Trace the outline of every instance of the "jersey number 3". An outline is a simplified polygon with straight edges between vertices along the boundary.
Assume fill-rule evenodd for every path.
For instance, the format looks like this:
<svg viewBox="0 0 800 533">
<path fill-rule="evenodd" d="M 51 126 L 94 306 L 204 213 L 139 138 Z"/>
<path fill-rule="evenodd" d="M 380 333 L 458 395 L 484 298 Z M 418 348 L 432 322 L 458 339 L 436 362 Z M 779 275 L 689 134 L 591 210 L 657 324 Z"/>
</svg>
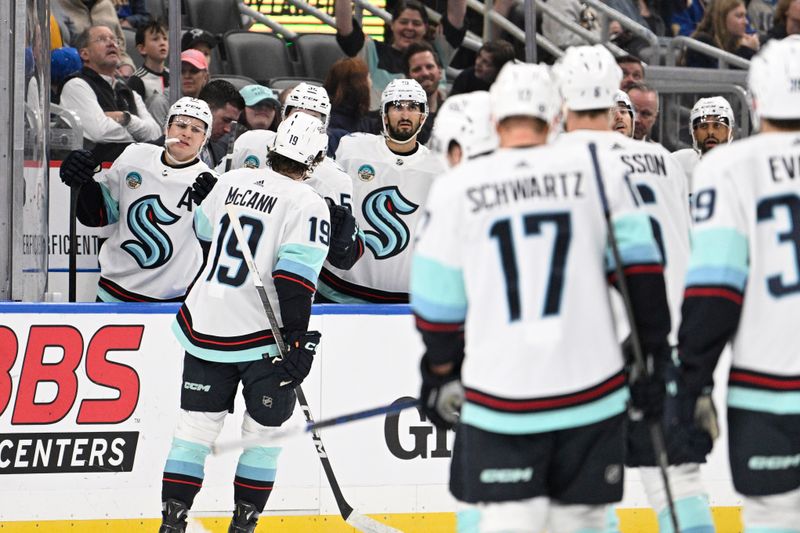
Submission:
<svg viewBox="0 0 800 533">
<path fill-rule="evenodd" d="M 525 237 L 542 236 L 542 227 L 546 224 L 555 225 L 555 235 L 550 256 L 550 269 L 547 282 L 542 316 L 558 315 L 560 309 L 561 297 L 563 289 L 564 273 L 571 236 L 571 220 L 568 212 L 525 214 L 522 218 Z M 496 221 L 491 227 L 489 233 L 491 237 L 497 239 L 503 273 L 505 280 L 507 301 L 510 321 L 518 321 L 521 316 L 521 301 L 519 287 L 519 271 L 515 248 L 515 240 L 512 229 L 512 219 L 507 218 Z"/>
</svg>

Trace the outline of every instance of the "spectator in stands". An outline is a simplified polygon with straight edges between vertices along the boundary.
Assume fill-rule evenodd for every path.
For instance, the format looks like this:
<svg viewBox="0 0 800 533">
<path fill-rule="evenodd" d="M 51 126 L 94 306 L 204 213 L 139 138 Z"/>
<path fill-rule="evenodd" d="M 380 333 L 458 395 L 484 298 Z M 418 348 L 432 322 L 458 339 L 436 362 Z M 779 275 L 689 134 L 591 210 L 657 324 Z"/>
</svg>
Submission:
<svg viewBox="0 0 800 533">
<path fill-rule="evenodd" d="M 426 144 L 430 137 L 436 113 L 446 97 L 440 86 L 442 78 L 442 70 L 441 65 L 431 46 L 425 42 L 413 43 L 407 47 L 404 58 L 405 59 L 404 72 L 407 77 L 415 80 L 423 87 L 428 99 L 428 118 L 421 128 L 417 138 L 418 142 Z"/>
<path fill-rule="evenodd" d="M 166 122 L 169 105 L 167 90 L 169 86 L 169 72 L 164 64 L 169 52 L 167 29 L 162 21 L 151 20 L 148 24 L 138 27 L 135 36 L 137 49 L 144 59 L 143 65 L 128 79 L 128 85 L 140 94 L 145 102 L 148 109 L 159 124 Z"/>
<path fill-rule="evenodd" d="M 674 36 L 691 36 L 696 30 L 705 13 L 705 0 L 686 0 L 686 6 L 683 10 L 678 10 L 674 12 L 671 20 L 672 32 Z"/>
<path fill-rule="evenodd" d="M 359 54 L 368 66 L 373 85 L 372 101 L 377 105 L 381 93 L 391 80 L 403 77 L 404 67 L 403 55 L 406 49 L 411 43 L 424 41 L 429 31 L 428 16 L 424 6 L 415 0 L 400 0 L 393 11 L 391 27 L 392 35 L 391 42 L 380 43 L 366 37 L 360 25 L 352 16 L 352 0 L 335 0 L 335 8 L 337 31 L 337 41 L 342 50 L 351 58 Z M 466 9 L 466 0 L 449 0 L 446 14 L 442 19 L 442 31 L 447 44 L 457 49 L 463 41 L 466 31 L 464 20 Z M 436 46 L 440 64 L 446 64 L 442 57 L 449 59 L 449 55 L 445 55 L 441 47 Z"/>
<path fill-rule="evenodd" d="M 83 32 L 91 27 L 104 25 L 110 28 L 122 44 L 119 53 L 119 62 L 125 59 L 131 60 L 125 51 L 125 40 L 113 0 L 55 0 L 49 4 L 59 25 L 64 43 L 78 48 L 77 39 Z"/>
<path fill-rule="evenodd" d="M 367 115 L 370 107 L 370 98 L 371 82 L 367 65 L 361 58 L 344 58 L 335 62 L 330 69 L 324 83 L 324 87 L 329 95 L 331 103 L 331 111 L 328 132 L 329 141 L 328 154 L 335 154 L 340 140 L 344 136 L 354 132 L 370 132 L 379 131 L 380 124 Z"/>
<path fill-rule="evenodd" d="M 202 90 L 209 82 L 208 64 L 204 55 L 199 51 L 195 49 L 190 49 L 181 53 L 181 72 L 182 92 L 183 96 L 188 96 L 198 98 Z"/>
<path fill-rule="evenodd" d="M 755 55 L 760 45 L 757 33 L 747 34 L 747 21 L 745 4 L 743 0 L 715 0 L 692 36 L 697 40 L 728 52 L 748 60 Z M 718 60 L 690 49 L 686 53 L 685 64 L 690 67 L 717 68 Z"/>
<path fill-rule="evenodd" d="M 191 49 L 199 50 L 205 56 L 207 65 L 211 66 L 211 51 L 217 46 L 218 42 L 214 35 L 200 28 L 186 30 L 181 40 L 181 52 Z"/>
<path fill-rule="evenodd" d="M 502 39 L 485 42 L 478 51 L 474 65 L 463 70 L 454 81 L 449 96 L 476 91 L 487 91 L 495 79 L 500 69 L 505 63 L 514 59 L 514 49 L 512 44 Z"/>
<path fill-rule="evenodd" d="M 240 120 L 240 116 L 245 108 L 245 102 L 243 98 L 233 85 L 229 82 L 221 79 L 217 79 L 207 83 L 199 95 L 199 99 L 203 100 L 208 104 L 212 114 L 212 129 L 209 141 L 201 153 L 201 159 L 213 169 L 217 166 L 226 153 L 227 147 L 227 137 L 232 129 L 232 122 Z"/>
<path fill-rule="evenodd" d="M 634 139 L 650 142 L 655 142 L 651 137 L 651 133 L 654 125 L 658 117 L 659 109 L 659 99 L 658 92 L 643 83 L 636 83 L 627 88 L 627 92 L 634 106 L 635 110 Z"/>
<path fill-rule="evenodd" d="M 80 118 L 84 133 L 85 147 L 93 151 L 95 159 L 99 161 L 110 161 L 116 158 L 129 143 L 138 141 L 143 142 L 155 140 L 161 135 L 161 126 L 153 119 L 140 96 L 129 88 L 123 81 L 114 76 L 120 57 L 120 44 L 113 30 L 106 26 L 91 26 L 77 38 L 77 47 L 83 63 L 83 69 L 65 82 L 60 99 L 62 106 L 76 113 Z"/>
<path fill-rule="evenodd" d="M 62 47 L 51 51 L 51 102 L 56 104 L 60 103 L 61 88 L 68 77 L 81 70 L 82 63 L 77 49 L 70 47 Z"/>
<path fill-rule="evenodd" d="M 775 10 L 774 24 L 772 28 L 768 33 L 767 39 L 782 39 L 790 35 L 800 34 L 800 0 L 779 0 Z"/>
<path fill-rule="evenodd" d="M 120 61 L 117 66 L 116 75 L 126 81 L 133 75 L 136 69 L 134 64 L 132 60 L 129 56 L 124 56 L 126 57 L 121 57 Z"/>
<path fill-rule="evenodd" d="M 145 26 L 151 22 L 152 18 L 147 9 L 146 0 L 113 0 L 117 8 L 117 15 L 120 21 L 121 26 L 129 28 L 139 29 L 141 27 Z"/>
<path fill-rule="evenodd" d="M 661 3 L 654 0 L 638 0 L 639 14 L 645 24 L 643 24 L 658 36 L 667 36 L 667 30 L 665 22 L 659 13 L 657 4 Z"/>
<path fill-rule="evenodd" d="M 768 38 L 768 33 L 773 27 L 777 1 L 775 0 L 749 0 L 747 7 L 747 16 L 754 29 L 758 32 L 760 40 L 765 43 Z"/>
<path fill-rule="evenodd" d="M 638 57 L 630 55 L 620 57 L 616 57 L 616 61 L 623 73 L 623 78 L 620 85 L 620 90 L 627 91 L 633 84 L 644 82 L 644 68 L 641 61 Z"/>
<path fill-rule="evenodd" d="M 579 25 L 599 38 L 601 34 L 601 29 L 594 10 L 579 0 L 561 0 L 547 3 L 558 12 L 560 18 Z M 542 20 L 542 34 L 561 49 L 574 45 L 585 45 L 585 39 L 560 24 L 549 13 L 544 13 Z"/>
<path fill-rule="evenodd" d="M 277 131 L 277 127 L 280 122 L 281 112 L 281 104 L 273 90 L 267 87 L 258 84 L 244 86 L 239 92 L 244 100 L 245 107 L 242 117 L 241 123 L 247 130 L 260 129 L 273 131 Z"/>
</svg>

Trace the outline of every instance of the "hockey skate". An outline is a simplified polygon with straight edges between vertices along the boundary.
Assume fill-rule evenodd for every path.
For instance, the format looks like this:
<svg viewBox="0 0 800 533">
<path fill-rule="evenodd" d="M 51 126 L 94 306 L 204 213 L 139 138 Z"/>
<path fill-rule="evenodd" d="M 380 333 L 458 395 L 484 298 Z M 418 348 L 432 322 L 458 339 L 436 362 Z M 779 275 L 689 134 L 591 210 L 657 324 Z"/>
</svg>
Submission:
<svg viewBox="0 0 800 533">
<path fill-rule="evenodd" d="M 162 505 L 162 523 L 158 533 L 185 533 L 187 525 L 188 508 L 184 502 L 173 499 L 167 499 Z"/>
<path fill-rule="evenodd" d="M 241 500 L 236 502 L 232 520 L 229 527 L 228 533 L 254 533 L 257 522 L 259 513 L 253 504 Z"/>
</svg>

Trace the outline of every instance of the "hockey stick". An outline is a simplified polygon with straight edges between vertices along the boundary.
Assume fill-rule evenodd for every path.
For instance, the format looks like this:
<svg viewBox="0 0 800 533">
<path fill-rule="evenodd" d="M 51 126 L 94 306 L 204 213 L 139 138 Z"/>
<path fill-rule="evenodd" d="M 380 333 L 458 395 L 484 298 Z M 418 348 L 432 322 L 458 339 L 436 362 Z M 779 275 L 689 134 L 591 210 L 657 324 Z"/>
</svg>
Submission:
<svg viewBox="0 0 800 533">
<path fill-rule="evenodd" d="M 69 251 L 68 278 L 68 302 L 76 302 L 77 252 L 77 205 L 81 186 L 73 183 L 70 187 L 69 229 L 69 240 L 70 244 Z"/>
<path fill-rule="evenodd" d="M 635 323 L 631 299 L 623 268 L 617 240 L 614 232 L 610 208 L 603 181 L 596 147 L 595 143 L 589 143 L 588 147 L 591 156 L 601 202 L 608 233 L 608 240 L 615 264 L 615 270 L 619 285 L 619 291 L 623 300 L 627 318 L 630 325 L 630 339 L 637 373 L 642 376 L 650 377 L 650 373 L 645 361 L 641 343 Z M 649 423 L 649 429 L 657 464 L 663 481 L 670 517 L 674 531 L 679 533 L 677 514 L 667 471 L 668 463 L 664 435 L 658 421 Z"/>
<path fill-rule="evenodd" d="M 341 515 L 345 522 L 365 533 L 399 533 L 397 530 L 359 513 L 348 504 L 337 481 L 328 456 L 318 432 L 311 429 L 312 438 L 316 449 Z M 285 357 L 287 350 L 279 328 L 278 323 L 246 239 L 235 208 L 232 204 L 228 204 L 226 208 L 232 227 L 239 243 L 247 266 L 266 313 L 281 357 Z M 307 400 L 299 384 L 295 389 L 296 395 L 308 424 L 314 423 Z"/>
<path fill-rule="evenodd" d="M 403 410 L 419 406 L 419 399 L 413 398 L 385 405 L 319 421 L 288 427 L 286 429 L 274 432 L 266 436 L 212 445 L 212 453 L 221 454 L 236 449 L 259 445 L 288 438 L 296 435 L 328 428 L 380 415 L 397 413 Z"/>
<path fill-rule="evenodd" d="M 230 137 L 228 141 L 227 152 L 226 150 L 225 172 L 231 171 L 232 161 L 232 157 L 235 143 L 237 136 L 239 125 L 237 121 L 231 121 L 231 132 Z"/>
</svg>

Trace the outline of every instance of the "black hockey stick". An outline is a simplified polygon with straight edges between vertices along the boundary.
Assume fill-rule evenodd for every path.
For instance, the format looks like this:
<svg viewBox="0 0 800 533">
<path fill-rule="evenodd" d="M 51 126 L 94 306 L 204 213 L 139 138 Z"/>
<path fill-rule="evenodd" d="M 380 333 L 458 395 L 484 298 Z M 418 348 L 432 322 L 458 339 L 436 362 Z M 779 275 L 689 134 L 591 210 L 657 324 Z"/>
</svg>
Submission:
<svg viewBox="0 0 800 533">
<path fill-rule="evenodd" d="M 310 422 L 280 430 L 265 436 L 228 442 L 212 445 L 212 453 L 221 454 L 236 449 L 268 443 L 278 439 L 285 439 L 300 434 L 329 428 L 352 422 L 386 414 L 394 414 L 406 409 L 418 407 L 421 403 L 415 397 L 400 401 L 395 401 L 390 404 L 359 411 L 320 421 Z"/>
<path fill-rule="evenodd" d="M 238 121 L 231 121 L 231 131 L 227 146 L 225 166 L 224 164 L 225 173 L 231 170 L 232 162 L 232 157 L 239 127 Z"/>
<path fill-rule="evenodd" d="M 596 147 L 595 143 L 589 143 L 588 147 L 591 157 L 607 229 L 609 242 L 615 264 L 615 270 L 628 321 L 630 325 L 630 338 L 636 372 L 641 376 L 650 377 L 650 373 L 644 357 L 641 343 L 635 323 L 632 304 L 628 287 L 623 268 L 617 240 L 614 232 L 610 208 L 603 181 Z M 675 532 L 679 532 L 677 514 L 667 471 L 668 462 L 664 437 L 661 427 L 658 421 L 649 422 L 649 429 L 657 465 L 660 471 L 665 490 L 671 522 Z"/>
<path fill-rule="evenodd" d="M 359 513 L 348 504 L 337 481 L 328 456 L 318 432 L 312 429 L 311 433 L 313 441 L 341 515 L 346 522 L 360 531 L 367 533 L 399 533 L 397 530 Z M 236 209 L 232 204 L 228 204 L 226 208 L 232 227 L 239 243 L 244 258 L 265 311 L 279 351 L 280 357 L 285 357 L 287 352 L 285 343 L 280 332 L 279 326 L 247 241 L 244 234 Z M 309 425 L 314 423 L 307 400 L 299 384 L 295 389 L 298 401 Z"/>
<path fill-rule="evenodd" d="M 68 302 L 76 302 L 77 252 L 77 206 L 79 194 L 81 186 L 73 183 L 70 187 L 69 229 L 69 253 L 68 276 Z"/>
</svg>

